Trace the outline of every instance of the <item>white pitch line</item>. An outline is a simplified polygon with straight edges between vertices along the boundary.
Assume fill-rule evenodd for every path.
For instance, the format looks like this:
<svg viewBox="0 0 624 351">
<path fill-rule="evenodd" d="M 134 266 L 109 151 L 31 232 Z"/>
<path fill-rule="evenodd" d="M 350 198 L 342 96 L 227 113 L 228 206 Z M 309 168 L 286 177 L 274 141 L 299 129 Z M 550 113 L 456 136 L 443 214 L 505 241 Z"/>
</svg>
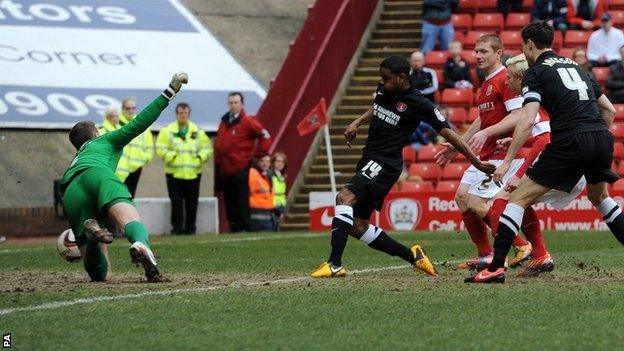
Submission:
<svg viewBox="0 0 624 351">
<path fill-rule="evenodd" d="M 155 291 L 149 291 L 140 293 L 121 295 L 90 297 L 92 298 L 81 298 L 69 301 L 58 301 L 28 306 L 4 309 L 0 310 L 0 316 L 3 316 L 18 312 L 55 309 L 63 307 L 100 302 L 122 300 L 156 296 L 164 296 L 181 293 L 207 292 L 231 288 L 257 286 L 268 284 L 284 284 L 312 280 L 310 276 L 299 276 L 276 279 L 251 282 L 235 282 L 225 286 L 212 286 L 193 288 L 178 289 Z M 382 267 L 349 271 L 351 274 L 361 274 L 392 270 L 409 268 L 409 265 L 398 265 L 394 266 Z M 464 260 L 456 260 L 454 261 L 445 261 L 448 263 L 460 263 Z"/>
</svg>

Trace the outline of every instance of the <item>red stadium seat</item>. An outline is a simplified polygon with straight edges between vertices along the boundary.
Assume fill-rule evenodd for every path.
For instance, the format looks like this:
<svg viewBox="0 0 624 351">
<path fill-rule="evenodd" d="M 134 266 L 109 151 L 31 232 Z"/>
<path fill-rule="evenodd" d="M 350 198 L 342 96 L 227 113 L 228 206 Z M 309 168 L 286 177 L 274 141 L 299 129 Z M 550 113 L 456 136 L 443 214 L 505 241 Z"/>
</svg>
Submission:
<svg viewBox="0 0 624 351">
<path fill-rule="evenodd" d="M 442 171 L 442 180 L 457 180 L 461 179 L 465 171 L 469 168 L 470 164 L 466 163 L 452 163 L 444 167 Z"/>
<path fill-rule="evenodd" d="M 448 51 L 441 51 L 435 50 L 427 53 L 425 57 L 426 66 L 432 68 L 442 68 L 447 59 L 449 55 Z"/>
<path fill-rule="evenodd" d="M 609 13 L 612 17 L 612 21 L 614 26 L 620 28 L 624 25 L 624 11 L 609 11 Z"/>
<path fill-rule="evenodd" d="M 439 85 L 440 89 L 444 89 L 444 78 L 443 69 L 441 68 L 436 68 L 435 70 L 434 68 Z"/>
<path fill-rule="evenodd" d="M 460 183 L 456 181 L 441 181 L 437 183 L 436 188 L 436 192 L 442 192 L 455 193 Z"/>
<path fill-rule="evenodd" d="M 461 43 L 465 43 L 465 34 L 463 32 L 459 31 L 455 31 L 454 34 L 454 39 L 461 42 Z"/>
<path fill-rule="evenodd" d="M 463 50 L 461 54 L 461 57 L 471 66 L 475 66 L 476 64 L 476 53 L 473 51 L 475 50 Z"/>
<path fill-rule="evenodd" d="M 591 31 L 575 30 L 568 30 L 565 35 L 564 42 L 566 47 L 575 47 L 579 46 L 586 47 L 590 36 L 592 32 Z"/>
<path fill-rule="evenodd" d="M 624 179 L 620 179 L 612 185 L 612 190 L 617 191 L 624 191 Z"/>
<path fill-rule="evenodd" d="M 624 175 L 624 162 L 621 162 L 620 164 L 615 167 L 611 167 L 616 171 L 617 174 L 621 176 Z"/>
<path fill-rule="evenodd" d="M 575 49 L 576 48 L 560 48 L 557 52 L 558 55 L 563 57 L 572 58 L 572 55 Z"/>
<path fill-rule="evenodd" d="M 617 141 L 621 141 L 624 140 L 624 123 L 613 123 L 610 128 L 611 133 L 612 133 Z"/>
<path fill-rule="evenodd" d="M 416 162 L 416 154 L 414 149 L 410 146 L 407 146 L 403 148 L 402 153 L 403 160 L 405 163 L 408 168 L 412 163 Z"/>
<path fill-rule="evenodd" d="M 471 15 L 466 13 L 461 13 L 463 14 L 453 14 L 451 17 L 451 21 L 453 25 L 454 30 L 458 30 L 464 32 L 471 30 L 472 26 L 472 17 Z"/>
<path fill-rule="evenodd" d="M 462 107 L 469 108 L 472 103 L 473 95 L 472 91 L 468 90 L 456 89 L 453 88 L 449 89 L 445 89 L 442 94 L 441 101 L 442 105 L 447 105 L 453 107 Z"/>
<path fill-rule="evenodd" d="M 470 50 L 474 49 L 476 41 L 477 41 L 482 35 L 491 33 L 492 32 L 484 31 L 469 31 L 466 35 L 466 36 L 463 42 L 464 44 L 464 48 Z"/>
<path fill-rule="evenodd" d="M 467 117 L 467 112 L 465 108 L 461 107 L 449 107 L 448 109 L 447 107 L 449 121 L 457 126 L 463 125 L 466 121 Z"/>
<path fill-rule="evenodd" d="M 497 0 L 481 0 L 479 3 L 479 12 L 497 12 Z"/>
<path fill-rule="evenodd" d="M 606 80 L 609 74 L 609 68 L 607 67 L 594 67 L 592 70 L 593 73 L 597 82 L 602 85 Z"/>
<path fill-rule="evenodd" d="M 613 156 L 613 160 L 616 162 L 620 162 L 623 158 L 624 160 L 624 144 L 620 142 L 615 142 L 614 145 Z"/>
<path fill-rule="evenodd" d="M 478 0 L 459 0 L 459 2 L 457 12 L 460 13 L 474 13 L 477 11 L 478 7 Z"/>
<path fill-rule="evenodd" d="M 439 181 L 441 174 L 441 170 L 440 166 L 435 163 L 415 163 L 409 166 L 408 173 L 409 176 L 420 176 L 423 180 L 430 181 Z"/>
<path fill-rule="evenodd" d="M 557 50 L 563 46 L 563 36 L 561 32 L 562 31 L 557 30 L 554 32 L 553 49 Z"/>
<path fill-rule="evenodd" d="M 469 124 L 475 121 L 479 116 L 479 111 L 477 107 L 471 107 L 469 110 L 468 114 L 467 123 L 469 123 Z"/>
<path fill-rule="evenodd" d="M 614 104 L 615 110 L 616 110 L 615 119 L 617 121 L 624 121 L 624 104 Z"/>
<path fill-rule="evenodd" d="M 523 11 L 525 12 L 529 12 L 532 10 L 534 2 L 534 0 L 523 0 Z"/>
<path fill-rule="evenodd" d="M 423 145 L 418 151 L 418 153 L 417 158 L 419 162 L 435 162 L 435 156 L 441 149 L 442 151 L 442 146 L 436 145 Z"/>
<path fill-rule="evenodd" d="M 400 192 L 432 192 L 434 191 L 434 187 L 432 182 L 428 181 L 424 182 L 411 182 L 409 181 L 404 183 L 402 188 L 401 188 Z"/>
<path fill-rule="evenodd" d="M 609 10 L 624 10 L 624 0 L 610 0 L 608 6 L 609 6 Z M 613 11 L 608 11 L 611 12 Z"/>
<path fill-rule="evenodd" d="M 499 32 L 503 29 L 504 25 L 504 18 L 502 14 L 498 13 L 478 13 L 474 15 L 473 21 L 472 30 L 477 31 L 488 31 Z"/>
<path fill-rule="evenodd" d="M 522 45 L 522 40 L 521 33 L 517 31 L 504 31 L 500 33 L 500 37 L 502 41 L 505 48 L 511 50 L 517 50 L 521 49 Z"/>
<path fill-rule="evenodd" d="M 509 13 L 505 22 L 505 30 L 514 30 L 518 31 L 531 22 L 531 13 Z"/>
</svg>

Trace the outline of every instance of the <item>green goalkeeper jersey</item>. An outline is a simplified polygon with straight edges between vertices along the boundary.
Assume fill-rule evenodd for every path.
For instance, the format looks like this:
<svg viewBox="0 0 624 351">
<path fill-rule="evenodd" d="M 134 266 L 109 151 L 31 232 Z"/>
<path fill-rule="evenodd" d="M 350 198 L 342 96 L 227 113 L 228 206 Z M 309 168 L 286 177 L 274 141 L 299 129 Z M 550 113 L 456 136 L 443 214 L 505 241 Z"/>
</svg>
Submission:
<svg viewBox="0 0 624 351">
<path fill-rule="evenodd" d="M 64 173 L 61 188 L 64 191 L 72 180 L 84 170 L 94 167 L 105 167 L 114 172 L 116 169 L 124 147 L 148 128 L 154 123 L 164 109 L 168 106 L 169 102 L 166 98 L 161 95 L 154 100 L 145 108 L 129 123 L 119 129 L 105 134 L 90 140 L 83 144 L 79 150 L 71 163 Z"/>
</svg>

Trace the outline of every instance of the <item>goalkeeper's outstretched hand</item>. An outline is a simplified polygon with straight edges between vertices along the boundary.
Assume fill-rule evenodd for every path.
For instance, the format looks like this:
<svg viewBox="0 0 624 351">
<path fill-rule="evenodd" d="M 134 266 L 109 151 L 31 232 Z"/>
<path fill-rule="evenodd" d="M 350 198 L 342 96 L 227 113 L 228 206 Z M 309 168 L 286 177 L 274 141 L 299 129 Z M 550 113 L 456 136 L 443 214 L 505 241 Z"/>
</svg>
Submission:
<svg viewBox="0 0 624 351">
<path fill-rule="evenodd" d="M 188 77 L 187 73 L 183 72 L 179 72 L 174 74 L 172 78 L 170 83 L 170 87 L 177 93 L 181 89 L 182 85 L 183 84 L 187 84 L 188 82 Z"/>
</svg>

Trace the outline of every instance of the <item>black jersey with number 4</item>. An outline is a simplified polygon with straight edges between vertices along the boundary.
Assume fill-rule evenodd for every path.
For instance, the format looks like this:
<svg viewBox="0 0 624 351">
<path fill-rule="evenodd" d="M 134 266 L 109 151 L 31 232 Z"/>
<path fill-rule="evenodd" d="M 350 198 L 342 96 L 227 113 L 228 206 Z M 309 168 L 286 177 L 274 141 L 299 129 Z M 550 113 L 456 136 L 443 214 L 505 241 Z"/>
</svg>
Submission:
<svg viewBox="0 0 624 351">
<path fill-rule="evenodd" d="M 373 104 L 373 117 L 370 123 L 367 140 L 363 152 L 363 159 L 375 159 L 392 168 L 400 170 L 403 164 L 402 155 L 402 148 L 408 144 L 410 137 L 419 126 L 421 122 L 427 123 L 438 132 L 445 128 L 451 128 L 444 117 L 433 104 L 416 89 L 411 87 L 403 93 L 391 94 L 384 91 L 379 84 Z"/>
<path fill-rule="evenodd" d="M 528 69 L 522 83 L 522 92 L 525 104 L 532 102 L 539 102 L 549 114 L 553 141 L 560 140 L 579 133 L 602 130 L 607 130 L 606 122 L 601 118 L 597 100 L 603 93 L 595 81 L 582 71 L 578 64 L 571 59 L 557 56 L 553 51 L 548 51 L 541 54 L 537 59 L 534 65 Z"/>
</svg>

